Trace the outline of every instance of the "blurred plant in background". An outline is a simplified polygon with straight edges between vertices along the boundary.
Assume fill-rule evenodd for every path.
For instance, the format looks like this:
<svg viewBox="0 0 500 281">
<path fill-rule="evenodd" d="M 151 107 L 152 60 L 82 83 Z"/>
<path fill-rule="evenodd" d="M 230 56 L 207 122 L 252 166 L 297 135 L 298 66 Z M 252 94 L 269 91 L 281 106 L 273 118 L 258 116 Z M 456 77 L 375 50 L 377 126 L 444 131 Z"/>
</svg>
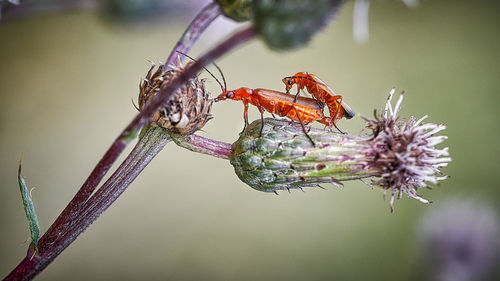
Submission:
<svg viewBox="0 0 500 281">
<path fill-rule="evenodd" d="M 356 42 L 361 43 L 367 43 L 369 38 L 369 14 L 370 0 L 354 0 L 353 19 L 353 36 Z M 400 0 L 404 3 L 409 7 L 412 8 L 416 7 L 419 4 L 419 0 Z"/>
<path fill-rule="evenodd" d="M 460 281 L 489 280 L 489 276 L 498 264 L 498 260 L 500 252 L 500 223 L 497 211 L 482 200 L 457 198 L 446 200 L 433 207 L 426 213 L 418 227 L 419 242 L 421 246 L 422 258 L 422 268 L 427 268 L 425 280 L 442 281 Z"/>
<path fill-rule="evenodd" d="M 114 20 L 137 22 L 147 22 L 152 20 L 169 16 L 179 17 L 192 16 L 202 6 L 210 2 L 209 0 L 0 0 L 0 15 L 3 14 L 3 21 L 24 17 L 33 13 L 50 12 L 76 11 L 86 9 L 97 9 L 101 10 L 102 14 Z"/>
</svg>

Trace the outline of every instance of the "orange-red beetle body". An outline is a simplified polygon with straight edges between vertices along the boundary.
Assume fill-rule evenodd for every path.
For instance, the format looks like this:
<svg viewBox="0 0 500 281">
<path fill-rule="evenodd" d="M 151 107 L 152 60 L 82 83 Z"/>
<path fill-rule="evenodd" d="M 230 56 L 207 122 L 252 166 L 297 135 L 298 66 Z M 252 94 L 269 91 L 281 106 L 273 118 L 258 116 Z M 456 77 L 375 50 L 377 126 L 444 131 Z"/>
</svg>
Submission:
<svg viewBox="0 0 500 281">
<path fill-rule="evenodd" d="M 243 87 L 230 91 L 225 91 L 216 98 L 216 101 L 228 99 L 237 100 L 241 100 L 244 105 L 244 112 L 245 126 L 248 125 L 248 104 L 251 104 L 257 107 L 262 115 L 265 111 L 300 122 L 306 124 L 317 121 L 328 126 L 331 121 L 329 117 L 324 116 L 321 106 L 315 99 L 300 97 L 294 102 L 294 96 L 281 92 L 265 89 L 252 89 Z"/>
<path fill-rule="evenodd" d="M 297 72 L 294 76 L 286 77 L 282 80 L 285 85 L 287 93 L 295 83 L 297 85 L 298 89 L 296 97 L 298 97 L 299 91 L 306 88 L 310 94 L 320 102 L 325 104 L 328 108 L 330 113 L 331 121 L 335 124 L 343 117 L 349 119 L 354 117 L 355 113 L 346 103 L 342 101 L 342 96 L 338 95 L 321 80 L 316 75 L 305 72 Z"/>
</svg>

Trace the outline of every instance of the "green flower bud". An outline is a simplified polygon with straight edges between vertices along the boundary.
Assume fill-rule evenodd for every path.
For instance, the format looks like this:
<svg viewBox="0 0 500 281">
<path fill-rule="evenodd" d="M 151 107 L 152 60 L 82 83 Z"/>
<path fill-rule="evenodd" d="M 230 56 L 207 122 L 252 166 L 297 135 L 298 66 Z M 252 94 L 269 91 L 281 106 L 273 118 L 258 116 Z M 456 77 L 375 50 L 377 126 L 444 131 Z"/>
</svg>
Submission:
<svg viewBox="0 0 500 281">
<path fill-rule="evenodd" d="M 363 169 L 362 161 L 367 161 L 366 157 L 360 152 L 366 144 L 366 138 L 359 137 L 337 133 L 311 127 L 308 133 L 315 145 L 305 135 L 299 123 L 281 120 L 265 118 L 261 137 L 261 120 L 255 120 L 232 146 L 231 163 L 234 167 L 236 173 L 241 180 L 257 190 L 268 192 L 275 192 L 279 190 L 286 190 L 295 188 L 312 187 L 322 183 L 328 183 L 341 184 L 340 181 L 364 178 L 372 175 L 375 171 Z"/>
</svg>

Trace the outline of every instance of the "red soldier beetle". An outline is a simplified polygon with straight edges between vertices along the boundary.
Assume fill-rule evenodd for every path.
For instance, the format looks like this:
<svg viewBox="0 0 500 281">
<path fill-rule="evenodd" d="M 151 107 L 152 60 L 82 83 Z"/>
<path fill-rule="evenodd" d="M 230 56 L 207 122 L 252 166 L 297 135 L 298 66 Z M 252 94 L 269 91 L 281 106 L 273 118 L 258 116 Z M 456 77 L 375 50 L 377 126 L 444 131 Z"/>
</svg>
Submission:
<svg viewBox="0 0 500 281">
<path fill-rule="evenodd" d="M 297 93 L 294 97 L 298 97 L 302 89 L 306 88 L 310 94 L 320 102 L 326 105 L 329 110 L 332 123 L 328 127 L 335 126 L 338 130 L 336 123 L 343 117 L 349 119 L 355 116 L 355 112 L 342 100 L 342 96 L 338 95 L 321 80 L 316 75 L 305 72 L 299 72 L 292 76 L 286 77 L 282 79 L 288 93 L 295 83 L 297 86 Z"/>
</svg>

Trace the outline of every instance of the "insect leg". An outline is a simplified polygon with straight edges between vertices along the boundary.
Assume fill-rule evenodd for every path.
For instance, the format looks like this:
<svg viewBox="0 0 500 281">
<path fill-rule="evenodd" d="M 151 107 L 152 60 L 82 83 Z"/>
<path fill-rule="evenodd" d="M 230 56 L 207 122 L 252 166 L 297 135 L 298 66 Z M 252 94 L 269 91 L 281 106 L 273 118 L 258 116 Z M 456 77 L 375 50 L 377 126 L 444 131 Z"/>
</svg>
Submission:
<svg viewBox="0 0 500 281">
<path fill-rule="evenodd" d="M 294 101 L 292 102 L 296 103 L 299 95 L 300 95 L 300 90 L 301 90 L 298 84 L 297 85 L 297 92 L 294 98 Z"/>
<path fill-rule="evenodd" d="M 292 105 L 291 107 L 295 110 L 296 114 L 297 117 L 304 133 L 310 141 L 314 147 L 316 146 L 315 143 L 309 135 L 306 130 L 304 125 L 302 121 L 299 113 L 295 107 L 295 106 Z"/>
<path fill-rule="evenodd" d="M 248 102 L 243 101 L 244 107 L 244 127 L 242 131 L 241 130 L 240 135 L 243 133 L 249 124 L 248 119 Z"/>
<path fill-rule="evenodd" d="M 340 133 L 345 134 L 347 133 L 345 132 L 344 132 L 338 128 L 336 124 L 333 122 L 332 123 L 333 125 Z"/>
<path fill-rule="evenodd" d="M 333 122 L 332 122 L 334 126 L 340 133 L 345 134 L 347 134 L 346 133 L 342 131 L 337 127 L 336 122 L 341 119 L 344 114 L 344 110 L 342 106 L 342 97 L 340 96 L 334 96 L 335 100 L 336 99 L 335 103 L 336 107 L 335 115 L 333 118 Z M 332 112 L 329 113 L 332 114 Z"/>
<path fill-rule="evenodd" d="M 259 106 L 259 110 L 261 114 L 261 126 L 260 133 L 259 137 L 263 137 L 262 136 L 264 125 L 264 117 L 263 119 L 264 110 L 260 107 Z"/>
</svg>

